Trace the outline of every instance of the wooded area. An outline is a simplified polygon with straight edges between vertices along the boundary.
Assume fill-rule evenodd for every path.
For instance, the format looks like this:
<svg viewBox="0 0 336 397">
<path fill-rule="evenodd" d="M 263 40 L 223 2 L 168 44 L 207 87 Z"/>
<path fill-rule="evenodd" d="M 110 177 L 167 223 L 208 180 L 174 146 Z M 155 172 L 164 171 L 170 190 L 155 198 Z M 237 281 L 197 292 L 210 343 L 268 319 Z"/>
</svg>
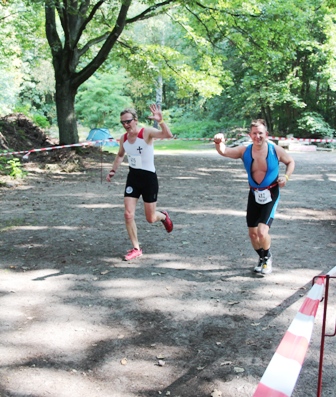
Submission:
<svg viewBox="0 0 336 397">
<path fill-rule="evenodd" d="M 240 0 L 224 1 L 207 0 L 201 1 L 166 1 L 63 0 L 1 0 L 0 5 L 0 88 L 0 117 L 13 112 L 21 112 L 30 116 L 41 127 L 58 126 L 60 144 L 78 143 L 78 123 L 90 128 L 106 127 L 115 132 L 119 132 L 118 116 L 121 109 L 127 106 L 136 106 L 142 122 L 146 121 L 148 103 L 155 102 L 160 103 L 175 135 L 186 137 L 210 137 L 220 130 L 231 136 L 247 126 L 252 118 L 262 117 L 267 120 L 270 132 L 280 135 L 293 134 L 297 137 L 333 137 L 336 129 L 336 48 L 335 29 L 336 13 L 335 2 L 323 0 L 265 1 L 245 2 Z"/>
</svg>

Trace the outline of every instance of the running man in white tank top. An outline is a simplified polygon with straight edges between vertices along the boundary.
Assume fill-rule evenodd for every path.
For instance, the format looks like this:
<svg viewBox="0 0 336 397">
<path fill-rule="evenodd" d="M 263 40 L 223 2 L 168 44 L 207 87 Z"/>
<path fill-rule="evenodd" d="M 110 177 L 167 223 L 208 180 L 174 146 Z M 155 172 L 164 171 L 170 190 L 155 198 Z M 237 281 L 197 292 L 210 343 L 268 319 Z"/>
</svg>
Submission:
<svg viewBox="0 0 336 397">
<path fill-rule="evenodd" d="M 127 154 L 129 165 L 129 172 L 127 178 L 124 195 L 124 204 L 125 210 L 124 214 L 127 231 L 132 244 L 133 248 L 128 251 L 124 258 L 126 260 L 130 260 L 142 255 L 142 250 L 140 247 L 137 234 L 137 227 L 135 221 L 135 212 L 138 199 L 142 196 L 144 203 L 144 207 L 146 219 L 149 223 L 161 221 L 169 234 L 173 229 L 173 224 L 167 211 L 157 211 L 156 206 L 158 191 L 159 189 L 157 176 L 154 163 L 154 149 L 153 147 L 154 139 L 159 139 L 172 138 L 172 134 L 169 128 L 163 120 L 161 109 L 154 104 L 149 107 L 152 115 L 147 118 L 158 122 L 161 129 L 157 129 L 152 127 L 139 128 L 137 115 L 135 109 L 125 109 L 120 114 L 120 121 L 127 132 L 120 139 L 120 147 L 117 155 L 113 163 L 112 168 L 106 178 L 109 183 L 123 160 L 125 155 Z"/>
</svg>

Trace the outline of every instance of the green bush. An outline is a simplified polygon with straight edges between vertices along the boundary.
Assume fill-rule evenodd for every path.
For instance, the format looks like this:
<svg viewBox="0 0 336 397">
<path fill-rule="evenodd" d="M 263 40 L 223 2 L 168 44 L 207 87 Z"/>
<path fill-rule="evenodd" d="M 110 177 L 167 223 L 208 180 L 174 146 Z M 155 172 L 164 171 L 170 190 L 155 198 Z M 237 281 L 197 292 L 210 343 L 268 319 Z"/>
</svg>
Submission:
<svg viewBox="0 0 336 397">
<path fill-rule="evenodd" d="M 24 178 L 27 174 L 22 168 L 22 164 L 21 164 L 19 159 L 17 158 L 8 159 L 4 157 L 0 157 L 0 173 L 11 176 L 11 177 L 16 179 L 20 178 Z"/>
<path fill-rule="evenodd" d="M 50 124 L 48 120 L 45 116 L 37 114 L 34 114 L 33 117 L 33 122 L 41 128 L 49 128 L 50 126 Z"/>
<path fill-rule="evenodd" d="M 31 106 L 27 105 L 20 104 L 16 106 L 13 111 L 15 113 L 19 113 L 23 114 L 27 117 L 30 117 L 30 107 Z"/>
<path fill-rule="evenodd" d="M 218 122 L 210 120 L 199 121 L 197 120 L 193 121 L 183 120 L 183 122 L 176 122 L 171 126 L 171 130 L 173 134 L 181 138 L 211 138 L 217 133 L 221 130 L 221 124 Z"/>
<path fill-rule="evenodd" d="M 310 135 L 315 135 L 319 137 L 333 137 L 335 130 L 332 129 L 327 122 L 325 122 L 323 118 L 319 113 L 313 112 L 306 112 L 297 122 L 298 128 L 303 135 L 309 134 Z"/>
</svg>

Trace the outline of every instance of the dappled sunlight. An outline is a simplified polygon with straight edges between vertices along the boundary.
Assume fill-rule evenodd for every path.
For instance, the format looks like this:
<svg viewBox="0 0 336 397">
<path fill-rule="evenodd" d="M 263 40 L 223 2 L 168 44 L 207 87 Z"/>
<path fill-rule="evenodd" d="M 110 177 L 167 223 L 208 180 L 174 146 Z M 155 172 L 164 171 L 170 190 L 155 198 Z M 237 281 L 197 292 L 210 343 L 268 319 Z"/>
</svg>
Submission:
<svg viewBox="0 0 336 397">
<path fill-rule="evenodd" d="M 202 274 L 208 271 L 216 271 L 221 272 L 223 270 L 219 264 L 219 261 L 227 260 L 227 257 L 224 255 L 216 255 L 211 256 L 211 261 L 216 261 L 215 265 L 208 260 L 201 265 L 196 265 L 191 262 L 187 262 L 181 258 L 176 261 L 172 261 L 172 259 L 168 262 L 163 262 L 155 266 L 155 269 L 182 269 L 180 270 L 189 269 L 198 271 L 197 274 Z"/>
<path fill-rule="evenodd" d="M 73 354 L 80 355 L 83 360 L 85 357 L 85 350 L 91 347 L 95 343 L 105 339 L 117 338 L 123 330 L 116 328 L 111 329 L 107 326 L 90 324 L 86 319 L 80 320 L 77 319 L 84 316 L 79 309 L 75 307 L 71 308 L 69 305 L 63 306 L 52 305 L 56 314 L 54 319 L 43 321 L 43 317 L 50 313 L 41 313 L 40 317 L 32 318 L 25 323 L 17 332 L 10 331 L 6 332 L 2 332 L 2 339 L 8 343 L 16 346 L 20 350 L 26 350 L 27 358 L 34 355 L 38 352 L 45 355 L 60 353 L 65 357 L 71 358 Z M 1 361 L 5 359 L 3 355 Z"/>
<path fill-rule="evenodd" d="M 157 296 L 146 300 L 143 305 L 148 311 L 159 310 L 164 313 L 169 313 L 174 315 L 174 321 L 193 321 L 196 317 L 201 318 L 208 315 L 215 316 L 230 316 L 229 310 L 232 306 L 224 302 L 220 303 L 220 298 L 219 302 L 212 300 L 197 298 L 191 299 L 185 298 L 182 300 L 171 297 L 168 299 L 162 293 L 161 296 Z M 179 292 L 176 290 L 175 294 Z"/>
<path fill-rule="evenodd" d="M 0 323 L 5 324 L 22 320 L 24 315 L 21 308 L 21 305 L 17 305 L 17 308 L 13 305 L 9 306 L 4 306 L 6 303 L 5 299 L 1 299 L 0 314 Z M 10 307 L 10 310 L 7 308 Z"/>
<path fill-rule="evenodd" d="M 143 299 L 163 294 L 166 295 L 168 294 L 168 290 L 163 287 L 163 282 L 161 286 L 161 281 L 156 278 L 153 281 L 151 288 L 146 288 L 146 284 L 148 283 L 148 280 L 143 280 L 126 278 L 124 279 L 117 279 L 105 281 L 97 282 L 97 286 L 101 287 L 101 295 L 105 297 L 122 298 L 129 300 L 130 299 Z"/>
<path fill-rule="evenodd" d="M 33 290 L 31 288 L 30 281 L 36 279 L 44 279 L 45 276 L 47 280 L 51 276 L 61 275 L 59 270 L 44 268 L 46 269 L 40 270 L 32 271 L 21 273 L 12 272 L 10 271 L 2 272 L 1 277 L 1 283 L 2 289 L 8 288 L 11 293 L 19 293 L 28 294 L 23 296 L 20 295 L 20 299 L 25 300 L 28 295 L 31 299 L 35 299 L 39 300 L 42 298 L 36 296 L 36 292 L 40 290 L 36 284 Z M 45 295 L 49 295 L 50 293 L 63 290 L 66 291 L 73 286 L 72 281 L 68 280 L 64 280 L 61 288 L 53 284 L 51 280 L 46 284 L 45 282 L 41 288 L 41 292 Z M 1 300 L 8 299 L 10 300 L 11 294 L 1 297 Z M 47 286 L 48 290 L 44 291 Z M 15 296 L 16 300 L 18 298 Z"/>
<path fill-rule="evenodd" d="M 123 261 L 123 255 L 130 246 L 123 215 L 123 193 L 128 165 L 124 165 L 113 184 L 100 184 L 99 167 L 79 180 L 66 175 L 66 182 L 51 176 L 28 193 L 7 190 L 0 243 L 2 257 L 0 265 L 0 323 L 2 341 L 0 345 L 0 394 L 23 396 L 80 397 L 136 397 L 159 394 L 175 396 L 210 395 L 213 388 L 221 388 L 223 396 L 251 395 L 278 344 L 309 292 L 313 278 L 328 269 L 336 244 L 333 231 L 336 215 L 332 202 L 334 193 L 331 188 L 336 177 L 333 166 L 327 173 L 311 164 L 310 158 L 305 164 L 298 163 L 299 172 L 294 174 L 281 199 L 272 231 L 273 272 L 265 277 L 253 272 L 258 257 L 251 246 L 246 225 L 247 178 L 242 163 L 221 158 L 217 153 L 218 161 L 199 158 L 185 162 L 185 156 L 158 159 L 160 186 L 158 209 L 168 209 L 175 224 L 173 233 L 168 235 L 160 222 L 153 225 L 146 223 L 142 199 L 138 203 L 136 215 L 138 233 L 143 255 L 129 262 Z M 234 367 L 244 368 L 246 372 L 235 373 Z M 165 361 L 165 366 L 158 365 L 158 357 Z M 332 330 L 335 317 L 328 324 Z"/>
<path fill-rule="evenodd" d="M 165 355 L 165 347 L 163 346 L 161 351 L 152 348 L 152 354 L 146 359 L 141 359 L 136 357 L 140 353 L 130 347 L 124 353 L 124 357 L 121 353 L 116 357 L 109 357 L 100 370 L 100 372 L 104 373 L 104 379 L 112 384 L 118 379 L 123 379 L 124 383 L 128 379 L 139 390 L 151 390 L 153 385 L 160 384 L 161 388 L 163 389 L 169 385 L 170 381 L 176 370 L 173 366 L 166 365 L 160 368 L 157 364 L 158 360 L 155 356 L 160 356 L 164 357 L 164 361 L 169 361 L 171 359 L 176 359 L 176 356 L 182 356 L 186 350 L 180 347 L 175 349 L 169 348 Z M 120 365 L 120 361 L 123 357 L 127 359 L 127 365 Z M 166 379 L 163 385 L 162 378 L 162 374 L 163 372 Z M 180 370 L 180 375 L 185 371 Z M 146 376 L 142 376 L 145 372 Z M 145 346 L 149 348 L 151 346 Z"/>
<path fill-rule="evenodd" d="M 302 285 L 302 269 L 292 268 L 294 269 L 287 269 L 281 272 L 279 270 L 276 274 L 276 282 L 284 285 L 288 282 L 288 278 L 290 277 L 292 282 L 296 284 L 298 289 L 299 288 L 304 287 L 304 285 Z M 305 268 L 304 271 L 304 279 L 307 283 L 312 282 L 312 281 L 314 277 L 319 275 L 322 271 L 314 269 Z M 302 290 L 303 295 L 307 290 Z M 298 280 L 296 283 L 294 282 Z"/>
<path fill-rule="evenodd" d="M 27 396 L 72 397 L 77 396 L 108 397 L 112 397 L 113 384 L 105 383 L 104 380 L 93 380 L 90 376 L 90 370 L 88 373 L 78 368 L 54 369 L 34 367 L 32 368 L 21 366 L 11 370 L 6 382 L 10 391 L 15 391 L 15 395 Z M 125 393 L 113 390 L 113 397 L 125 397 Z M 136 391 L 134 395 L 127 388 L 127 397 L 138 397 Z M 47 368 L 50 358 L 46 357 L 44 361 Z"/>
<path fill-rule="evenodd" d="M 30 225 L 28 226 L 13 226 L 10 228 L 14 230 L 31 231 L 38 231 L 50 229 L 61 230 L 77 230 L 81 229 L 77 226 L 69 226 L 65 225 L 61 226 L 36 226 Z"/>
<path fill-rule="evenodd" d="M 182 177 L 172 177 L 172 179 L 183 180 L 196 180 L 200 178 L 193 176 L 184 176 Z"/>
<path fill-rule="evenodd" d="M 98 204 L 80 204 L 75 206 L 79 208 L 95 209 L 100 208 L 98 209 L 113 208 L 124 208 L 124 205 L 122 204 L 101 203 L 100 203 Z"/>
<path fill-rule="evenodd" d="M 242 217 L 246 217 L 246 211 L 241 211 L 230 209 L 220 208 L 222 207 L 214 208 L 205 208 L 203 207 L 199 209 L 191 209 L 182 211 L 185 213 L 192 214 L 206 215 L 204 214 L 217 215 L 225 215 Z"/>
<path fill-rule="evenodd" d="M 221 271 L 223 270 L 219 262 L 227 260 L 227 256 L 223 253 L 216 255 L 211 254 L 201 265 L 197 265 L 191 261 L 186 261 L 185 255 L 178 255 L 167 252 L 168 253 L 158 253 L 156 254 L 146 253 L 146 258 L 156 261 L 161 261 L 160 263 L 156 263 L 152 268 L 152 272 L 158 272 L 165 273 L 165 270 L 183 270 L 187 269 L 192 270 L 197 270 L 202 274 L 201 272 L 212 271 Z M 105 257 L 101 257 L 100 260 L 116 267 L 117 268 L 142 269 L 144 265 L 141 261 L 121 261 L 120 259 Z"/>
<path fill-rule="evenodd" d="M 323 173 L 313 174 L 309 174 L 305 173 L 303 174 L 299 174 L 295 173 L 291 178 L 291 181 L 299 182 L 303 181 L 305 182 L 309 181 L 324 182 L 328 181 L 335 182 L 336 180 L 336 174 Z"/>
<path fill-rule="evenodd" d="M 275 218 L 285 220 L 312 220 L 310 219 L 317 220 L 336 220 L 336 210 L 324 210 L 326 209 L 319 210 L 308 208 L 285 208 L 285 209 L 278 213 Z"/>
<path fill-rule="evenodd" d="M 31 225 L 27 226 L 12 226 L 11 228 L 16 230 L 29 231 L 37 231 L 46 230 L 52 228 L 49 226 L 36 226 Z"/>
<path fill-rule="evenodd" d="M 336 182 L 336 174 L 329 174 L 327 173 L 326 175 L 329 181 Z"/>
</svg>

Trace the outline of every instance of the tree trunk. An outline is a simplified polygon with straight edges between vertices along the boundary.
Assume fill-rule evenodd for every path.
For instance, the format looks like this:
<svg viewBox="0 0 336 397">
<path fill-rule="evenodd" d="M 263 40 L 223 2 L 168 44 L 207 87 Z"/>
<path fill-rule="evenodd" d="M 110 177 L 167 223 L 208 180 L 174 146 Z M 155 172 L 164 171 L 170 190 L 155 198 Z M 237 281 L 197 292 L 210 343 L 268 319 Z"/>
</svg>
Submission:
<svg viewBox="0 0 336 397">
<path fill-rule="evenodd" d="M 158 77 L 156 89 L 156 105 L 161 108 L 162 106 L 162 94 L 163 80 L 161 75 L 158 76 Z M 157 128 L 158 128 L 158 123 L 156 120 L 154 123 L 154 127 Z"/>
<path fill-rule="evenodd" d="M 56 100 L 57 116 L 59 131 L 59 144 L 71 144 L 79 142 L 77 123 L 74 106 L 75 102 L 76 90 L 71 89 L 71 84 L 63 81 L 62 83 L 56 83 Z"/>
<path fill-rule="evenodd" d="M 166 0 L 153 5 L 149 2 L 143 2 L 149 6 L 139 14 L 127 20 L 127 14 L 133 0 L 124 0 L 115 4 L 120 3 L 119 9 L 115 6 L 115 24 L 107 30 L 105 25 L 95 37 L 85 37 L 86 43 L 79 44 L 84 32 L 90 32 L 88 26 L 95 18 L 101 8 L 109 2 L 105 0 L 92 1 L 88 0 L 70 0 L 66 1 L 54 0 L 44 0 L 45 5 L 46 33 L 52 56 L 56 85 L 56 102 L 60 144 L 69 144 L 78 143 L 78 133 L 74 106 L 77 89 L 95 73 L 105 61 L 123 31 L 126 24 L 142 20 L 155 14 L 155 10 L 174 3 L 176 0 Z M 81 62 L 81 57 L 88 53 L 90 47 L 99 45 L 100 49 L 91 60 Z M 62 28 L 62 34 L 58 33 Z"/>
</svg>

